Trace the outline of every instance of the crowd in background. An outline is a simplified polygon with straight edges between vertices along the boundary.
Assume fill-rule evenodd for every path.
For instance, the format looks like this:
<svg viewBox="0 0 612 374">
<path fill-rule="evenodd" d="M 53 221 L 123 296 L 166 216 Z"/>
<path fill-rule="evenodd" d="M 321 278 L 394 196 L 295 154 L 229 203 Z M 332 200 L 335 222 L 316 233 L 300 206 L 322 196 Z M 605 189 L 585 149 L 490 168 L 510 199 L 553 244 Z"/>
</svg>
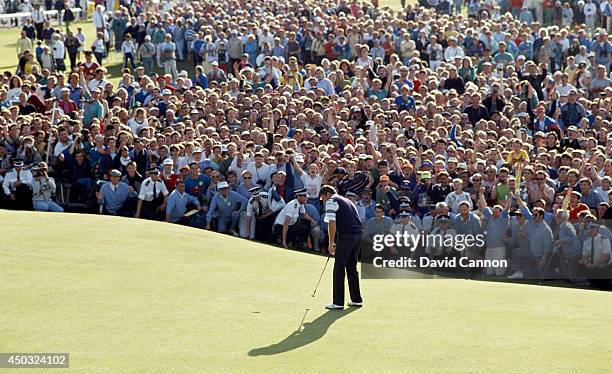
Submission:
<svg viewBox="0 0 612 374">
<path fill-rule="evenodd" d="M 579 284 L 588 279 L 599 286 L 611 277 L 610 239 L 612 148 L 611 10 L 609 1 L 426 1 L 418 5 L 403 3 L 400 12 L 378 7 L 377 2 L 307 1 L 169 1 L 97 2 L 91 13 L 83 6 L 83 16 L 96 28 L 96 35 L 87 35 L 62 12 L 64 27 L 35 13 L 50 4 L 34 4 L 17 41 L 18 69 L 0 76 L 0 207 L 54 211 L 77 210 L 174 222 L 305 250 L 326 251 L 326 225 L 318 194 L 322 185 L 331 185 L 355 203 L 363 220 L 365 245 L 377 234 L 407 231 L 457 235 L 484 234 L 486 245 L 466 249 L 462 257 L 510 260 L 510 267 L 488 267 L 483 271 L 491 276 L 564 278 Z M 458 255 L 452 246 L 432 246 L 415 251 L 413 255 L 440 258 Z M 119 83 L 109 81 L 110 52 L 123 56 Z M 77 5 L 67 1 L 64 10 Z"/>
</svg>

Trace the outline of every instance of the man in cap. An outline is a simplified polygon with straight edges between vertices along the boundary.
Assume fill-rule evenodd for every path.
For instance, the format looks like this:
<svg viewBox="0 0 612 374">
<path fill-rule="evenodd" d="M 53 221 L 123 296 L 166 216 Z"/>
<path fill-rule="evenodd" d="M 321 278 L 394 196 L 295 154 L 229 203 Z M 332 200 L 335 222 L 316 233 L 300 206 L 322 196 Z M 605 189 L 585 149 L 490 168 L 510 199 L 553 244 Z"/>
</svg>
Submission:
<svg viewBox="0 0 612 374">
<path fill-rule="evenodd" d="M 582 247 L 582 257 L 580 261 L 582 274 L 587 277 L 592 285 L 601 287 L 606 285 L 609 286 L 612 275 L 611 246 L 610 241 L 600 233 L 601 226 L 597 223 L 588 223 L 588 237 L 584 241 Z"/>
<path fill-rule="evenodd" d="M 174 171 L 174 161 L 170 158 L 166 158 L 162 163 L 162 169 L 160 177 L 165 184 L 169 192 L 171 192 L 175 189 L 176 183 L 179 179 L 178 175 Z"/>
<path fill-rule="evenodd" d="M 100 213 L 105 214 L 124 216 L 130 216 L 133 214 L 133 210 L 129 209 L 127 202 L 129 194 L 129 188 L 128 184 L 120 181 L 122 175 L 120 171 L 116 169 L 112 169 L 109 173 L 110 180 L 102 185 L 99 192 L 96 192 L 96 196 L 100 207 Z"/>
<path fill-rule="evenodd" d="M 235 191 L 230 190 L 229 185 L 226 181 L 218 182 L 217 188 L 217 192 L 212 199 L 208 211 L 206 229 L 211 229 L 213 220 L 216 222 L 216 232 L 225 233 L 231 232 L 232 235 L 237 236 L 239 235 L 236 230 L 236 226 L 241 219 L 241 213 L 246 211 L 247 205 L 247 199 Z"/>
<path fill-rule="evenodd" d="M 277 239 L 277 242 L 285 248 L 289 248 L 290 243 L 291 244 L 301 249 L 305 249 L 311 224 L 317 224 L 306 212 L 305 206 L 307 199 L 307 191 L 305 188 L 294 191 L 295 198 L 287 203 L 279 213 L 274 221 L 273 232 Z"/>
<path fill-rule="evenodd" d="M 419 174 L 419 184 L 415 187 L 411 201 L 412 201 L 414 210 L 416 214 L 423 216 L 429 212 L 431 201 L 431 171 L 421 171 Z"/>
<path fill-rule="evenodd" d="M 400 204 L 407 210 L 400 211 L 399 216 L 399 222 L 393 224 L 388 233 L 395 235 L 399 233 L 403 237 L 405 232 L 409 239 L 409 243 L 413 243 L 418 237 L 421 231 L 419 229 L 412 221 L 413 217 L 409 210 L 411 205 L 404 203 Z M 410 256 L 411 258 L 415 258 L 417 253 L 417 248 L 415 245 L 414 247 L 404 248 L 396 248 L 391 249 L 392 254 L 396 254 L 400 253 L 404 256 Z M 397 250 L 401 249 L 401 251 Z"/>
<path fill-rule="evenodd" d="M 337 194 L 334 187 L 326 185 L 320 189 L 320 198 L 325 207 L 324 221 L 328 223 L 328 238 L 329 244 L 328 248 L 330 255 L 335 255 L 333 289 L 333 303 L 324 306 L 328 309 L 344 309 L 345 274 L 348 281 L 349 291 L 351 300 L 349 306 L 362 307 L 363 301 L 360 291 L 357 261 L 361 247 L 362 229 L 360 217 L 356 207 L 351 201 Z"/>
<path fill-rule="evenodd" d="M 251 239 L 255 239 L 264 242 L 270 241 L 271 228 L 273 226 L 277 211 L 273 210 L 269 194 L 258 185 L 249 189 L 251 196 L 248 201 L 246 209 L 247 223 L 246 225 L 247 229 L 246 236 Z"/>
<path fill-rule="evenodd" d="M 48 176 L 47 163 L 41 162 L 31 168 L 33 175 L 32 190 L 33 202 L 33 206 L 36 211 L 63 212 L 64 210 L 61 206 L 54 201 L 52 197 L 55 193 L 56 189 L 54 178 Z"/>
<path fill-rule="evenodd" d="M 19 159 L 13 159 L 13 169 L 6 173 L 3 182 L 3 188 L 5 195 L 9 200 L 9 206 L 18 210 L 33 210 L 32 195 L 32 187 L 33 177 L 31 171 L 24 168 L 23 160 Z"/>
<path fill-rule="evenodd" d="M 144 43 L 142 43 L 138 49 L 138 55 L 141 62 L 144 68 L 144 73 L 148 75 L 152 72 L 153 65 L 154 59 L 157 53 L 155 45 L 151 41 L 151 35 L 146 35 L 144 39 Z"/>
<path fill-rule="evenodd" d="M 199 200 L 195 197 L 185 192 L 185 182 L 179 179 L 176 184 L 176 189 L 169 195 L 166 210 L 165 221 L 169 222 L 198 227 L 199 216 L 196 214 L 187 215 L 185 214 L 194 209 L 199 213 L 202 209 Z"/>
<path fill-rule="evenodd" d="M 154 220 L 162 220 L 167 201 L 167 197 L 169 193 L 165 185 L 159 177 L 159 170 L 156 168 L 149 168 L 149 177 L 142 182 L 139 195 L 135 217 Z"/>
<path fill-rule="evenodd" d="M 458 254 L 454 250 L 454 245 L 457 232 L 454 228 L 451 228 L 451 218 L 447 215 L 438 215 L 436 218 L 436 228 L 433 229 L 430 234 L 436 240 L 427 240 L 426 245 L 425 252 L 430 259 L 443 259 L 449 257 L 453 257 Z"/>
<path fill-rule="evenodd" d="M 164 42 L 160 46 L 160 59 L 163 65 L 165 74 L 171 74 L 173 79 L 175 79 L 178 77 L 178 73 L 176 63 L 176 52 L 177 48 L 175 43 L 172 40 L 172 34 L 166 34 L 164 38 Z"/>
</svg>

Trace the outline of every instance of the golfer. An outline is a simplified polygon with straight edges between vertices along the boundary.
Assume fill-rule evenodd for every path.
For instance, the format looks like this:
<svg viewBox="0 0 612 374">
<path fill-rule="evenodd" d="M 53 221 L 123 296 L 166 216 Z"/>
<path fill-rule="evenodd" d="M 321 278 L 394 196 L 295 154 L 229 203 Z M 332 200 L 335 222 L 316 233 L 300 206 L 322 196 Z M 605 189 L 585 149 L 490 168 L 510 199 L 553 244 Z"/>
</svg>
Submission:
<svg viewBox="0 0 612 374">
<path fill-rule="evenodd" d="M 362 228 L 359 214 L 356 207 L 350 200 L 337 194 L 335 188 L 328 185 L 321 187 L 319 196 L 325 207 L 324 221 L 328 223 L 329 253 L 335 256 L 333 275 L 333 303 L 326 305 L 326 309 L 344 309 L 344 281 L 346 272 L 351 300 L 347 305 L 360 307 L 364 304 L 360 293 L 359 278 L 357 267 L 357 261 L 361 244 Z M 338 245 L 336 245 L 336 233 Z"/>
</svg>

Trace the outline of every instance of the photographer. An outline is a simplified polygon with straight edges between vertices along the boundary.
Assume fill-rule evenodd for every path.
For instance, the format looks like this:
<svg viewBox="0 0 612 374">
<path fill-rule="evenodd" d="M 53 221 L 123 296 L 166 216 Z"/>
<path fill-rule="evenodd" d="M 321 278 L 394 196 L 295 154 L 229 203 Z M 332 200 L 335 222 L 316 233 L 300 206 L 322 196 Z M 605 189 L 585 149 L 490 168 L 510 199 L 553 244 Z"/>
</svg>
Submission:
<svg viewBox="0 0 612 374">
<path fill-rule="evenodd" d="M 42 162 L 31 168 L 33 175 L 32 189 L 33 193 L 32 197 L 34 210 L 39 211 L 60 212 L 64 212 L 63 208 L 55 202 L 52 198 L 56 190 L 55 180 L 51 177 L 48 176 L 48 168 L 46 163 Z"/>
<path fill-rule="evenodd" d="M 267 192 L 261 190 L 261 186 L 256 186 L 249 190 L 252 194 L 248 202 L 246 210 L 247 220 L 247 229 L 246 236 L 251 239 L 255 239 L 263 242 L 270 241 L 272 227 L 277 214 L 284 205 L 284 200 L 281 206 L 273 202 Z"/>
</svg>

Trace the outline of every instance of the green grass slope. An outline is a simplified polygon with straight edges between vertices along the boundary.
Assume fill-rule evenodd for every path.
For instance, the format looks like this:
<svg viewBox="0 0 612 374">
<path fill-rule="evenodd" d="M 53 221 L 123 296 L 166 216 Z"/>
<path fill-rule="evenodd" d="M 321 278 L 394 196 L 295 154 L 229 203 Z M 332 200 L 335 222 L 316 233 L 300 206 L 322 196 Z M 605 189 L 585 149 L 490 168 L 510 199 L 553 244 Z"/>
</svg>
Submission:
<svg viewBox="0 0 612 374">
<path fill-rule="evenodd" d="M 2 242 L 0 249 L 0 350 L 4 352 L 69 352 L 71 372 L 164 372 L 257 373 L 400 372 L 481 373 L 611 372 L 612 294 L 593 291 L 459 280 L 362 280 L 365 308 L 326 312 L 322 306 L 331 300 L 331 266 L 327 269 L 315 300 L 310 296 L 326 258 L 271 247 L 205 231 L 161 223 L 98 216 L 0 211 Z M 306 309 L 305 328 L 297 331 Z"/>
</svg>

